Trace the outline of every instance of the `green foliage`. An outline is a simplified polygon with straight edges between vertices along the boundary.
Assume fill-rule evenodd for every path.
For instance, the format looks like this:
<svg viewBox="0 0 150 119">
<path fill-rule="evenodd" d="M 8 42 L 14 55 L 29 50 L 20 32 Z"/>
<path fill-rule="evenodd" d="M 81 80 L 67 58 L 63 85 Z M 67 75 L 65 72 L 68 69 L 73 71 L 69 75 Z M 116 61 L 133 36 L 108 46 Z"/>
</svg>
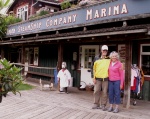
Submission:
<svg viewBox="0 0 150 119">
<path fill-rule="evenodd" d="M 8 16 L 0 15 L 0 38 L 4 37 L 6 34 L 8 24 L 9 25 L 23 21 L 19 18 L 17 18 L 13 16 Z"/>
<path fill-rule="evenodd" d="M 75 8 L 79 6 L 74 4 L 73 4 L 72 3 L 71 8 Z"/>
<path fill-rule="evenodd" d="M 3 15 L 0 15 L 0 37 L 1 39 L 4 35 L 5 36 L 7 28 L 5 21 L 5 17 L 4 19 Z"/>
<path fill-rule="evenodd" d="M 37 15 L 39 16 L 42 16 L 50 13 L 48 12 L 50 11 L 45 11 L 44 10 L 40 11 L 41 12 Z"/>
<path fill-rule="evenodd" d="M 9 25 L 23 21 L 22 20 L 22 19 L 15 17 L 11 15 L 6 17 L 5 18 L 6 25 Z"/>
<path fill-rule="evenodd" d="M 45 15 L 50 13 L 48 12 L 50 11 L 46 11 L 42 10 L 42 11 L 39 12 L 41 13 L 31 16 L 30 19 L 32 19 L 37 18 L 37 17 Z"/>
<path fill-rule="evenodd" d="M 61 3 L 61 9 L 63 10 L 71 7 L 71 3 L 67 0 Z"/>
<path fill-rule="evenodd" d="M 8 17 L 1 14 L 0 15 L 0 38 L 4 37 L 6 34 L 8 24 L 9 25 L 15 23 L 20 22 L 20 19 L 16 18 L 12 16 Z M 11 2 L 10 0 L 0 0 L 0 11 L 4 8 L 9 6 Z"/>
<path fill-rule="evenodd" d="M 6 7 L 10 4 L 10 0 L 0 0 L 0 10 L 1 10 Z"/>
<path fill-rule="evenodd" d="M 22 83 L 22 84 L 18 86 L 17 90 L 20 90 L 18 91 L 23 90 L 30 90 L 34 88 L 32 85 Z"/>
<path fill-rule="evenodd" d="M 0 96 L 1 100 L 3 95 L 4 96 L 6 97 L 7 93 L 11 91 L 12 93 L 16 95 L 17 92 L 21 95 L 19 91 L 17 89 L 22 83 L 23 80 L 21 75 L 20 73 L 22 69 L 17 67 L 13 65 L 4 58 L 5 59 L 1 59 L 0 62 L 1 66 L 0 73 Z"/>
</svg>

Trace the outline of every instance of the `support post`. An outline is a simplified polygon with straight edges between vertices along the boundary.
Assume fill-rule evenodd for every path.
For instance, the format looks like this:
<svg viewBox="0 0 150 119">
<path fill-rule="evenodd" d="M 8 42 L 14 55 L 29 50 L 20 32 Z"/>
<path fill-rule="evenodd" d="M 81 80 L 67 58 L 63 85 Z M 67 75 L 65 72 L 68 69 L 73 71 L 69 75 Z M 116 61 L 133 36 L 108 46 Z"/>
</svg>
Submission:
<svg viewBox="0 0 150 119">
<path fill-rule="evenodd" d="M 24 46 L 22 46 L 21 51 L 21 64 L 24 64 L 25 53 L 25 49 Z M 22 75 L 24 75 L 24 70 L 25 66 L 22 71 Z"/>
<path fill-rule="evenodd" d="M 125 82 L 124 88 L 124 92 L 123 103 L 123 107 L 128 108 L 126 109 L 130 108 L 130 93 L 131 89 L 130 91 L 131 83 L 131 61 L 132 57 L 131 59 L 132 54 L 131 56 L 132 50 L 131 49 L 132 45 L 131 47 L 131 42 L 129 39 L 126 43 L 126 58 L 125 62 L 126 60 L 125 65 L 125 80 L 124 84 Z"/>
<path fill-rule="evenodd" d="M 4 56 L 4 49 L 5 48 L 1 47 L 1 57 L 3 60 Z"/>
<path fill-rule="evenodd" d="M 63 45 L 64 44 L 60 43 L 58 45 L 58 56 L 57 69 L 58 73 L 59 71 L 61 68 L 61 67 L 63 60 Z M 58 89 L 60 92 L 60 80 L 58 83 Z"/>
</svg>

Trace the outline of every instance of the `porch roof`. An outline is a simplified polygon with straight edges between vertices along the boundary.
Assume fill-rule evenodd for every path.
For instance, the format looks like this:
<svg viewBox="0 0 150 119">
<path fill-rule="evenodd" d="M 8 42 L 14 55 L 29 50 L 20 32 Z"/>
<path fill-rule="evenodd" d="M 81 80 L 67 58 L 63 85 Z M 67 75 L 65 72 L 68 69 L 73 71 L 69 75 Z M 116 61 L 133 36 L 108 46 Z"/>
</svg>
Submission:
<svg viewBox="0 0 150 119">
<path fill-rule="evenodd" d="M 24 43 L 35 42 L 50 41 L 54 41 L 66 39 L 75 39 L 80 38 L 95 37 L 110 36 L 121 35 L 132 34 L 136 34 L 145 33 L 149 34 L 149 32 L 150 24 L 146 24 L 144 25 L 138 25 L 122 27 L 105 28 L 92 30 L 78 31 L 74 32 L 58 33 L 56 32 L 55 34 L 47 35 L 41 35 L 41 36 L 37 34 L 34 35 L 34 37 L 23 38 L 25 37 L 21 36 L 19 37 L 21 38 L 11 37 L 12 38 L 7 38 L 7 40 L 4 40 L 0 42 L 1 45 L 7 44 Z"/>
</svg>

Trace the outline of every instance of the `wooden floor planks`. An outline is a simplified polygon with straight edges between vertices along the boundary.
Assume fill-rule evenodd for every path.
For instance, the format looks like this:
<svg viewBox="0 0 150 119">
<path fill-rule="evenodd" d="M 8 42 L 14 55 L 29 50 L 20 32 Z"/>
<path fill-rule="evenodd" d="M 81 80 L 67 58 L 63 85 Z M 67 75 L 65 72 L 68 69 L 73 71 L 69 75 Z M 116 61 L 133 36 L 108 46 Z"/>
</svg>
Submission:
<svg viewBox="0 0 150 119">
<path fill-rule="evenodd" d="M 128 118 L 135 119 L 149 119 L 150 114 L 149 113 L 145 113 L 140 110 L 135 111 L 135 109 L 131 111 L 131 108 L 129 111 L 124 109 L 120 110 L 122 111 L 117 114 L 113 114 L 112 112 L 105 112 L 99 109 L 100 110 L 95 110 L 91 109 L 92 104 L 93 100 L 93 94 L 89 92 L 85 92 L 85 91 L 81 92 L 77 90 L 73 90 L 72 93 L 68 94 L 62 94 L 57 91 L 41 91 L 37 88 L 29 91 L 23 91 L 21 92 L 22 96 L 21 97 L 18 95 L 14 95 L 10 93 L 9 94 L 6 98 L 3 98 L 3 102 L 0 105 L 0 119 L 130 119 Z M 145 111 L 149 109 L 150 109 L 148 105 L 145 105 Z M 136 116 L 136 112 L 138 112 L 137 114 Z"/>
</svg>

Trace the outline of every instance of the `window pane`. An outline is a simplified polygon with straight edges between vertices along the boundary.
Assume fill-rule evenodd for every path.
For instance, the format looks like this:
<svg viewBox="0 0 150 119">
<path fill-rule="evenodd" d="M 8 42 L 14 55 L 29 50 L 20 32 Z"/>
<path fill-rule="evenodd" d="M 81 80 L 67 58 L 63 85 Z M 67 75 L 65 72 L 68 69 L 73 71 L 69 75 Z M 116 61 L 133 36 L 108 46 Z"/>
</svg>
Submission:
<svg viewBox="0 0 150 119">
<path fill-rule="evenodd" d="M 150 52 L 150 46 L 142 46 L 142 52 Z"/>
<path fill-rule="evenodd" d="M 92 49 L 86 48 L 85 51 L 85 55 L 84 53 L 85 57 L 84 61 L 85 63 L 85 67 L 83 68 L 91 68 L 92 64 L 92 62 L 95 56 L 95 51 L 97 50 L 90 48 Z"/>
<path fill-rule="evenodd" d="M 144 75 L 150 75 L 150 55 L 142 55 L 142 62 L 141 66 L 142 64 L 142 69 L 144 73 Z"/>
<path fill-rule="evenodd" d="M 25 11 L 25 20 L 27 20 L 27 11 Z"/>
</svg>

